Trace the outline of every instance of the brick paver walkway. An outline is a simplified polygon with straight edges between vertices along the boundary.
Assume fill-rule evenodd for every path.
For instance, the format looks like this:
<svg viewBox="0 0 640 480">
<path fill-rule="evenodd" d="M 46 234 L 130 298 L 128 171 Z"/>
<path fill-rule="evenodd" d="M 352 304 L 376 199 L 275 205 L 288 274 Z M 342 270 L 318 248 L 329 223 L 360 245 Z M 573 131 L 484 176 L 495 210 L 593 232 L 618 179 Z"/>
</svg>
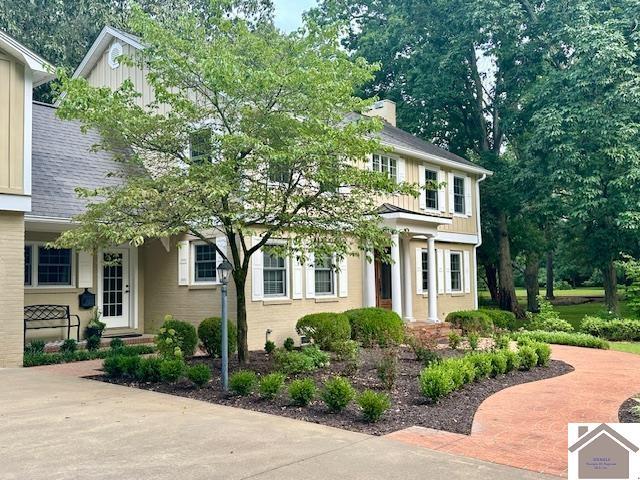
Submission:
<svg viewBox="0 0 640 480">
<path fill-rule="evenodd" d="M 618 410 L 621 403 L 631 396 L 640 392 L 640 356 L 627 353 L 553 345 L 553 358 L 564 361 L 574 366 L 575 371 L 563 376 L 516 386 L 500 391 L 483 402 L 475 415 L 472 432 L 469 436 L 416 427 L 392 433 L 388 437 L 410 444 L 423 446 L 437 450 L 531 470 L 566 477 L 567 465 L 567 422 L 618 422 Z"/>
</svg>

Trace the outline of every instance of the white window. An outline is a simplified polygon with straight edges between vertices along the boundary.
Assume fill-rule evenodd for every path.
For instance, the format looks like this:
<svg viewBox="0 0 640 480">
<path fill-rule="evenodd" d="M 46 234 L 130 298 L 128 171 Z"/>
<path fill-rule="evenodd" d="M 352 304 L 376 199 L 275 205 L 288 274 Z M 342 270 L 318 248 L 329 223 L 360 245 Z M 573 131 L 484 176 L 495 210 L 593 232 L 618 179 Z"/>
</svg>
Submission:
<svg viewBox="0 0 640 480">
<path fill-rule="evenodd" d="M 327 256 L 325 257 L 316 257 L 315 260 L 314 270 L 315 284 L 315 295 L 331 295 L 335 294 L 335 278 L 332 257 Z"/>
<path fill-rule="evenodd" d="M 282 297 L 287 295 L 287 270 L 285 258 L 268 252 L 263 252 L 263 291 L 265 297 Z"/>
<path fill-rule="evenodd" d="M 465 181 L 465 177 L 455 176 L 453 178 L 453 190 L 454 212 L 460 214 L 465 214 L 467 209 L 465 204 L 466 200 Z"/>
<path fill-rule="evenodd" d="M 375 154 L 373 156 L 373 171 L 384 173 L 387 173 L 389 177 L 397 181 L 398 179 L 398 164 L 397 159 L 388 156 Z"/>
<path fill-rule="evenodd" d="M 194 283 L 215 282 L 217 274 L 216 269 L 217 264 L 216 259 L 216 252 L 215 247 L 209 244 L 204 243 L 202 244 L 195 244 L 193 252 L 194 267 Z"/>
<path fill-rule="evenodd" d="M 212 154 L 211 129 L 207 128 L 203 128 L 192 133 L 190 137 L 190 156 L 192 163 L 212 162 Z"/>
<path fill-rule="evenodd" d="M 429 289 L 428 260 L 428 250 L 422 250 L 421 256 L 422 272 L 422 291 L 427 293 Z"/>
<path fill-rule="evenodd" d="M 433 187 L 438 184 L 438 173 L 437 171 L 425 168 L 425 205 L 427 209 L 439 210 L 438 198 L 439 196 L 438 192 L 438 188 Z"/>
<path fill-rule="evenodd" d="M 47 248 L 42 244 L 26 244 L 24 250 L 24 286 L 30 286 L 57 287 L 72 286 L 74 282 L 73 261 L 73 251 L 70 249 L 63 249 Z"/>
<path fill-rule="evenodd" d="M 462 252 L 450 252 L 450 267 L 451 289 L 452 292 L 462 292 L 463 288 L 462 277 Z"/>
</svg>

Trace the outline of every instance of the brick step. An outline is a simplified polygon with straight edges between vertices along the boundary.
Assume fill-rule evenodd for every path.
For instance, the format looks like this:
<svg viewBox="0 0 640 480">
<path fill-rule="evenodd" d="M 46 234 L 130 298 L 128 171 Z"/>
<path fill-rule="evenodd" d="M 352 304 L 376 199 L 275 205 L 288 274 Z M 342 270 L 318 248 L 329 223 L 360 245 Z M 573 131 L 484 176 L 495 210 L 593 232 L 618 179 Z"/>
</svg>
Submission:
<svg viewBox="0 0 640 480">
<path fill-rule="evenodd" d="M 411 322 L 406 325 L 408 330 L 415 333 L 416 335 L 428 337 L 435 339 L 438 342 L 447 342 L 449 333 L 453 331 L 459 334 L 461 333 L 459 329 L 453 327 L 450 323 L 445 322 L 434 324 L 436 323 L 420 322 Z"/>
</svg>

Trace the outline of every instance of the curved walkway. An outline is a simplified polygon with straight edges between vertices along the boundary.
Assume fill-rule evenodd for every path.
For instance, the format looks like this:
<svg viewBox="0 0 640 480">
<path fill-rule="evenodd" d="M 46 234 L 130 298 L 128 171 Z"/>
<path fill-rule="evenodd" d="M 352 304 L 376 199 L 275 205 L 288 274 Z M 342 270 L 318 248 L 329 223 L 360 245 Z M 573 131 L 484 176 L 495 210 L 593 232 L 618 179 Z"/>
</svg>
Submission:
<svg viewBox="0 0 640 480">
<path fill-rule="evenodd" d="M 552 357 L 572 365 L 576 371 L 559 377 L 515 386 L 498 392 L 483 402 L 476 413 L 470 436 L 416 427 L 392 433 L 388 437 L 404 442 L 433 449 L 545 473 L 567 477 L 567 424 L 573 422 L 597 423 L 604 422 L 618 423 L 618 410 L 621 403 L 631 396 L 640 392 L 640 355 L 619 352 L 554 345 Z"/>
</svg>

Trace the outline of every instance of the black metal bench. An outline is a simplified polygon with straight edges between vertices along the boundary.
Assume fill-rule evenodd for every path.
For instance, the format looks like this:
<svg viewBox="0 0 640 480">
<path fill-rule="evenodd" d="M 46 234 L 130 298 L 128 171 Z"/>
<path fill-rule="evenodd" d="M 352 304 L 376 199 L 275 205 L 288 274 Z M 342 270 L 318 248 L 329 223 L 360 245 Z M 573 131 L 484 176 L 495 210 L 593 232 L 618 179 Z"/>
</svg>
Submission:
<svg viewBox="0 0 640 480">
<path fill-rule="evenodd" d="M 26 343 L 26 334 L 27 330 L 31 330 L 67 327 L 67 338 L 70 338 L 70 332 L 72 327 L 77 328 L 77 340 L 80 341 L 80 319 L 78 315 L 70 315 L 69 306 L 63 305 L 31 305 L 24 307 L 24 340 Z M 71 321 L 74 317 L 75 322 Z"/>
</svg>

